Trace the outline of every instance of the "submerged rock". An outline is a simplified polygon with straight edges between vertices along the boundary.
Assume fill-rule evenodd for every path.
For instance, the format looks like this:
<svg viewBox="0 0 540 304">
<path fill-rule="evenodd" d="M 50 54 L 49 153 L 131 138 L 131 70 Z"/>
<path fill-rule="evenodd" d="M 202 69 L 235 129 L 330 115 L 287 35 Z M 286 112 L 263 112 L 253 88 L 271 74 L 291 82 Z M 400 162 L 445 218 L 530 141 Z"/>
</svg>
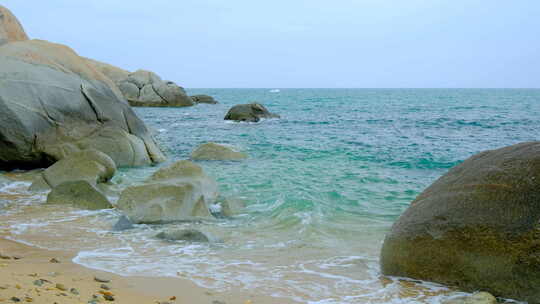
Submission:
<svg viewBox="0 0 540 304">
<path fill-rule="evenodd" d="M 186 229 L 184 230 L 180 230 L 164 231 L 159 233 L 155 236 L 156 238 L 171 241 L 178 241 L 199 242 L 209 242 L 210 240 L 208 236 L 201 232 L 197 230 L 191 229 Z"/>
<path fill-rule="evenodd" d="M 455 298 L 448 300 L 442 302 L 442 304 L 497 304 L 497 301 L 495 297 L 489 293 L 485 292 L 479 292 L 469 296 L 464 296 Z"/>
<path fill-rule="evenodd" d="M 271 113 L 262 105 L 258 103 L 251 103 L 249 104 L 244 104 L 236 105 L 231 108 L 226 115 L 224 119 L 227 120 L 243 121 L 248 122 L 258 122 L 262 118 L 279 118 L 280 116 L 276 114 Z"/>
<path fill-rule="evenodd" d="M 126 188 L 122 193 L 118 202 L 117 208 L 121 210 L 135 223 L 155 223 L 186 220 L 191 220 L 203 217 L 210 217 L 209 205 L 214 202 L 217 196 L 217 185 L 215 181 L 204 173 L 201 167 L 189 161 L 183 160 L 175 163 L 168 167 L 158 170 L 143 184 Z"/>
<path fill-rule="evenodd" d="M 114 225 L 113 224 L 112 230 L 115 231 L 119 231 L 128 230 L 134 228 L 133 224 L 126 215 L 122 215 Z"/>
<path fill-rule="evenodd" d="M 381 253 L 381 269 L 384 274 L 409 277 L 457 286 L 465 290 L 485 290 L 497 296 L 527 301 L 531 303 L 540 303 L 540 226 L 540 142 L 528 142 L 477 154 L 452 169 L 440 178 L 417 197 L 400 217 L 386 236 Z"/>
<path fill-rule="evenodd" d="M 203 144 L 193 151 L 191 155 L 191 159 L 196 160 L 238 160 L 245 159 L 249 156 L 244 153 L 235 151 L 230 147 L 223 145 L 218 144 L 210 142 Z"/>
<path fill-rule="evenodd" d="M 198 104 L 200 103 L 211 104 L 217 104 L 218 102 L 212 96 L 200 94 L 201 95 L 196 95 L 190 96 L 193 101 Z"/>
<path fill-rule="evenodd" d="M 99 183 L 103 183 L 109 181 L 114 175 L 116 171 L 116 166 L 113 160 L 106 154 L 96 150 L 83 150 L 85 151 L 76 152 L 57 162 L 42 172 L 33 183 L 30 188 L 32 190 L 44 190 L 48 188 L 54 188 L 65 182 L 76 181 L 86 181 L 95 187 Z"/>
<path fill-rule="evenodd" d="M 0 139 L 0 168 L 21 168 L 46 167 L 74 152 L 90 148 L 102 151 L 110 156 L 118 166 L 132 166 L 145 165 L 164 160 L 164 156 L 155 143 L 146 127 L 129 106 L 116 86 L 110 79 L 90 66 L 72 50 L 65 46 L 39 40 L 11 42 L 0 46 Z"/>
<path fill-rule="evenodd" d="M 47 197 L 47 204 L 60 204 L 71 205 L 75 207 L 90 210 L 109 209 L 113 207 L 106 197 L 87 181 L 81 180 L 77 181 L 70 181 L 64 182 L 53 188 Z"/>
</svg>

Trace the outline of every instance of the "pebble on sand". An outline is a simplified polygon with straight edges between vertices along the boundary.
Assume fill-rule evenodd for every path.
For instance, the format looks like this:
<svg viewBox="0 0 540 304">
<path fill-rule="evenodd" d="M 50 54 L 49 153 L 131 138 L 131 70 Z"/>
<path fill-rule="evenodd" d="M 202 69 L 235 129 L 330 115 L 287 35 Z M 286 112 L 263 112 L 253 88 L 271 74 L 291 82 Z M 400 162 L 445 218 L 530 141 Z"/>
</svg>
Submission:
<svg viewBox="0 0 540 304">
<path fill-rule="evenodd" d="M 104 283 L 108 283 L 112 280 L 102 278 L 95 276 L 94 279 L 96 282 Z"/>
<path fill-rule="evenodd" d="M 58 259 L 54 258 L 52 258 L 52 260 L 51 258 L 49 262 L 52 263 L 60 263 L 60 261 Z"/>
</svg>

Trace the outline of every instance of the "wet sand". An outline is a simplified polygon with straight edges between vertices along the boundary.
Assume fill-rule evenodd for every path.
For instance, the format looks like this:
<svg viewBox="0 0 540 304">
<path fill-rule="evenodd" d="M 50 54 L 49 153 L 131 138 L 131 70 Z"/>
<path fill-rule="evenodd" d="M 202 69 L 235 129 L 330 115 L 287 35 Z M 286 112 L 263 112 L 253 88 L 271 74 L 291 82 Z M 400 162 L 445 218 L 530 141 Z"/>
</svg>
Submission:
<svg viewBox="0 0 540 304">
<path fill-rule="evenodd" d="M 123 303 L 130 304 L 147 303 L 151 304 L 160 303 L 168 303 L 173 304 L 180 303 L 237 304 L 298 303 L 290 300 L 258 295 L 256 290 L 248 292 L 217 292 L 197 286 L 187 279 L 173 278 L 125 277 L 101 271 L 86 268 L 71 261 L 76 252 L 52 251 L 31 247 L 5 239 L 5 235 L 0 237 L 0 303 L 16 303 L 17 299 L 22 303 L 72 304 L 94 303 Z M 96 278 L 111 281 L 107 283 L 96 282 Z M 107 290 L 100 287 L 104 284 L 111 289 Z M 105 300 L 110 296 L 114 297 L 114 301 Z M 55 258 L 59 263 L 50 261 Z"/>
</svg>

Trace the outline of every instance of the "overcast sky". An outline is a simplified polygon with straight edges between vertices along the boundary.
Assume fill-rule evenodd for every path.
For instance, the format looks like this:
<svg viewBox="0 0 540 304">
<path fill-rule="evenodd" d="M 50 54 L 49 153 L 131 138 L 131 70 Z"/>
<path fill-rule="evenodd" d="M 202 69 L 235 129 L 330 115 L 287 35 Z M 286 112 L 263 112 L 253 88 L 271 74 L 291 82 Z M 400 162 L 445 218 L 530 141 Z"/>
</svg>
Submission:
<svg viewBox="0 0 540 304">
<path fill-rule="evenodd" d="M 80 54 L 130 70 L 148 69 L 187 88 L 253 87 L 274 88 L 297 87 L 349 87 L 353 88 L 410 87 L 540 87 L 540 1 L 536 0 L 307 0 L 222 0 L 146 1 L 130 0 L 49 0 L 45 1 L 5 0 L 1 3 L 9 8 L 19 19 L 31 37 L 67 44 Z"/>
</svg>

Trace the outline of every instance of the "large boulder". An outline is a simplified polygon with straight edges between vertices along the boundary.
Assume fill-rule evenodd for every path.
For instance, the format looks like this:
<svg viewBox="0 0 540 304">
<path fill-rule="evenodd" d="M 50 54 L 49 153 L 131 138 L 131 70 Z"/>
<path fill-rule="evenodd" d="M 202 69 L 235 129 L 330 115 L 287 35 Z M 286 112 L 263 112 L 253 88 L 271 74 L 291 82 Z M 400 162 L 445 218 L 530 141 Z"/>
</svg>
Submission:
<svg viewBox="0 0 540 304">
<path fill-rule="evenodd" d="M 141 185 L 128 187 L 121 194 L 116 208 L 121 210 L 135 223 L 158 223 L 187 220 L 210 217 L 209 206 L 217 199 L 217 185 L 215 181 L 204 173 L 201 167 L 189 161 L 183 160 L 175 163 L 168 167 L 160 169 Z"/>
<path fill-rule="evenodd" d="M 409 277 L 457 286 L 465 290 L 485 290 L 496 296 L 540 303 L 540 142 L 528 142 L 477 154 L 452 169 L 419 195 L 399 218 L 385 238 L 381 254 L 381 269 L 384 274 Z"/>
<path fill-rule="evenodd" d="M 198 104 L 200 103 L 211 104 L 217 104 L 218 102 L 212 96 L 201 94 L 197 95 L 190 96 L 193 101 Z"/>
<path fill-rule="evenodd" d="M 145 165 L 164 160 L 164 156 L 157 146 L 145 125 L 135 114 L 114 83 L 100 72 L 95 69 L 68 47 L 39 40 L 10 42 L 0 47 L 0 168 L 27 167 L 46 167 L 71 153 L 89 148 L 97 149 L 109 155 L 118 166 L 132 166 Z"/>
<path fill-rule="evenodd" d="M 201 145 L 193 151 L 191 155 L 191 159 L 196 160 L 238 160 L 245 159 L 249 156 L 244 153 L 236 151 L 228 146 L 218 144 L 211 142 Z"/>
<path fill-rule="evenodd" d="M 183 88 L 170 81 L 164 81 L 156 74 L 152 72 L 143 70 L 139 70 L 129 74 L 124 78 L 115 80 L 122 93 L 132 106 L 151 107 L 177 107 L 194 106 L 193 100 L 188 96 Z"/>
<path fill-rule="evenodd" d="M 236 105 L 231 108 L 226 115 L 224 119 L 229 120 L 249 122 L 258 122 L 262 118 L 279 118 L 280 116 L 276 114 L 271 113 L 262 105 L 258 103 L 252 103 L 248 104 L 244 104 Z"/>
<path fill-rule="evenodd" d="M 84 150 L 86 151 L 75 152 L 55 163 L 41 173 L 30 187 L 31 190 L 43 190 L 49 188 L 54 188 L 65 182 L 76 181 L 81 180 L 86 181 L 95 187 L 99 183 L 104 183 L 109 181 L 114 175 L 116 171 L 116 166 L 114 162 L 108 155 L 96 150 Z"/>
<path fill-rule="evenodd" d="M 68 205 L 83 209 L 92 210 L 109 209 L 113 207 L 105 195 L 88 182 L 84 180 L 77 180 L 75 181 L 70 181 L 64 182 L 53 188 L 47 197 L 47 204 L 53 204 Z"/>
<path fill-rule="evenodd" d="M 23 28 L 17 18 L 6 8 L 0 5 L 0 45 L 2 45 L 11 42 L 20 41 L 24 41 L 29 39 Z"/>
</svg>

